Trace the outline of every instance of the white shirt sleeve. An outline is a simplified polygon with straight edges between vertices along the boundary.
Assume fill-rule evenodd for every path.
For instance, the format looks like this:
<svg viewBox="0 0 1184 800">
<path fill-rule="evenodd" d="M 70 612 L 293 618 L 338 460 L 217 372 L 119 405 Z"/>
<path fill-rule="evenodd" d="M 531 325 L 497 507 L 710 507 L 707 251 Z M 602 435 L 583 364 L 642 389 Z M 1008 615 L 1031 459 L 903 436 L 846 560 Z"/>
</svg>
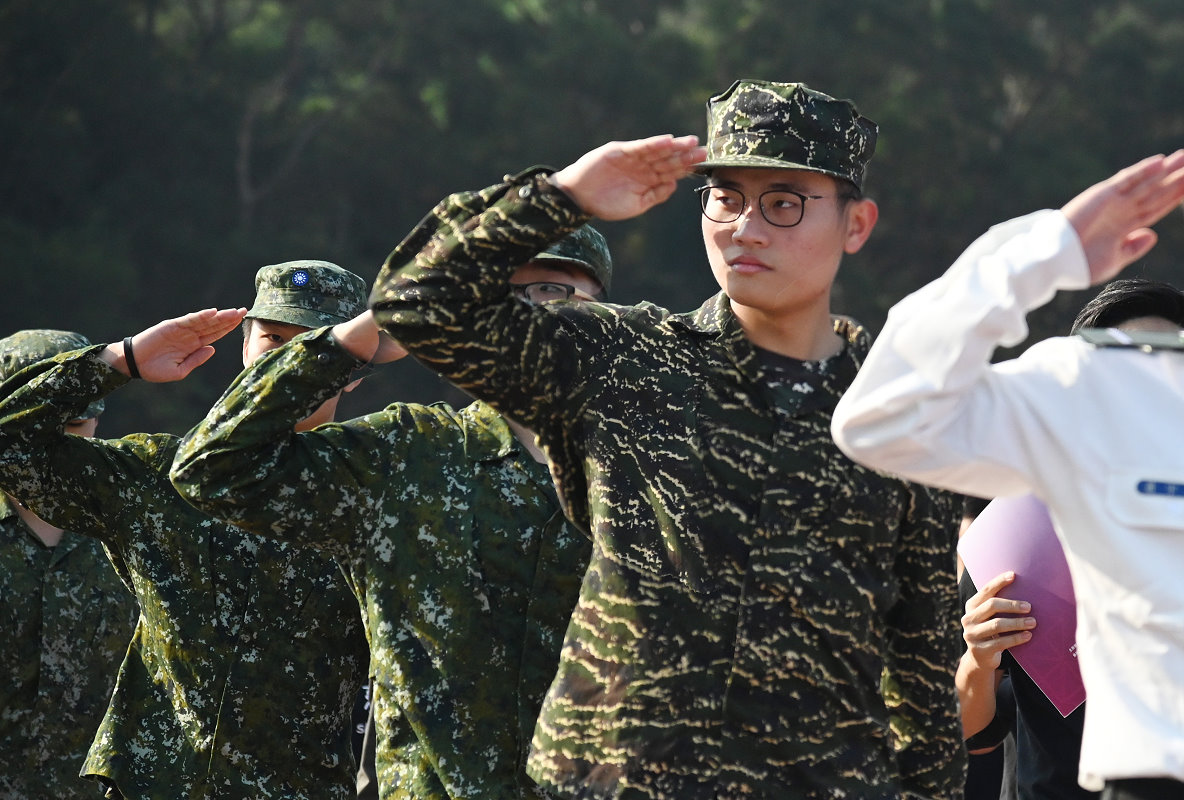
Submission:
<svg viewBox="0 0 1184 800">
<path fill-rule="evenodd" d="M 995 226 L 971 245 L 942 277 L 900 301 L 889 313 L 886 324 L 856 378 L 833 414 L 832 433 L 838 446 L 854 460 L 877 469 L 950 490 L 991 497 L 1033 490 L 1033 451 L 1042 449 L 1040 419 L 1050 412 L 1049 388 L 1066 382 L 1040 358 L 1023 358 L 992 366 L 989 361 L 996 347 L 1017 345 L 1027 337 L 1026 313 L 1049 301 L 1056 291 L 1089 286 L 1088 266 L 1077 235 L 1061 211 L 1044 210 Z"/>
</svg>

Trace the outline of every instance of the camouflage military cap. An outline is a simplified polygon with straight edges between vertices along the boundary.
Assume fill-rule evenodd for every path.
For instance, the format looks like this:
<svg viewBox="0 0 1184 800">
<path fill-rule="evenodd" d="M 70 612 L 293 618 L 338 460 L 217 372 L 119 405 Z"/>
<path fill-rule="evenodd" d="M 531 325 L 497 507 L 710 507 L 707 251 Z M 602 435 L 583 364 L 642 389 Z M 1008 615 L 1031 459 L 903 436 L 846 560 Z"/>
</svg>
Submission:
<svg viewBox="0 0 1184 800">
<path fill-rule="evenodd" d="M 719 167 L 755 167 L 799 169 L 817 172 L 848 180 L 862 189 L 867 164 L 875 150 L 878 129 L 877 124 L 859 114 L 851 101 L 837 99 L 799 83 L 739 80 L 724 92 L 708 100 L 707 159 L 693 169 L 704 174 Z"/>
<path fill-rule="evenodd" d="M 310 260 L 299 260 L 261 267 L 255 277 L 256 301 L 245 317 L 314 328 L 345 322 L 365 310 L 367 306 L 368 285 L 361 277 L 329 262 Z"/>
<path fill-rule="evenodd" d="M 561 260 L 572 263 L 597 281 L 603 288 L 602 296 L 606 296 L 610 288 L 612 273 L 612 263 L 606 239 L 602 234 L 590 225 L 585 225 L 577 229 L 536 256 L 534 260 Z"/>
<path fill-rule="evenodd" d="M 51 329 L 25 329 L 12 334 L 0 340 L 0 380 L 7 380 L 26 367 L 59 354 L 88 347 L 92 344 L 84 335 L 74 332 Z M 105 406 L 103 399 L 98 399 L 90 404 L 80 418 L 87 419 L 98 417 L 104 410 Z"/>
</svg>

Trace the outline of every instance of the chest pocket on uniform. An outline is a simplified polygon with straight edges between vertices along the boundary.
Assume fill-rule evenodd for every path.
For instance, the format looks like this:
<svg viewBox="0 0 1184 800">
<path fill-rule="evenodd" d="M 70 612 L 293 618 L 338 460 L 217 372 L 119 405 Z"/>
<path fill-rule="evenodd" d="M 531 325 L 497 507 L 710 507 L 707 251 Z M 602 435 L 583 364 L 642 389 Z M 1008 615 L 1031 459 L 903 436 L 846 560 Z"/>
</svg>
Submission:
<svg viewBox="0 0 1184 800">
<path fill-rule="evenodd" d="M 1184 532 L 1184 470 L 1168 468 L 1147 467 L 1143 468 L 1116 468 L 1111 470 L 1106 482 L 1106 506 L 1110 513 L 1121 523 L 1128 526 L 1147 529 L 1157 529 L 1166 532 Z"/>
</svg>

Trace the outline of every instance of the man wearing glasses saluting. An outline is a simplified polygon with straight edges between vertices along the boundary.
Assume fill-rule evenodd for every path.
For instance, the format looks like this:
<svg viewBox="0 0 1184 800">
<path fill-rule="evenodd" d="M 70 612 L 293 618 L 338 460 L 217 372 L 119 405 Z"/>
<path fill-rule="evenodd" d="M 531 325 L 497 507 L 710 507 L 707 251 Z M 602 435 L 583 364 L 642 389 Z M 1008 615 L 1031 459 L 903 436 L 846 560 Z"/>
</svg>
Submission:
<svg viewBox="0 0 1184 800">
<path fill-rule="evenodd" d="M 949 497 L 856 465 L 836 448 L 829 434 L 830 414 L 858 369 L 870 343 L 859 324 L 831 314 L 830 291 L 843 256 L 859 252 L 877 222 L 877 204 L 861 195 L 865 169 L 875 147 L 877 127 L 846 102 L 799 84 L 744 80 L 708 101 L 707 152 L 692 135 L 602 144 L 562 170 L 531 169 L 488 188 L 449 196 L 395 249 L 374 287 L 371 309 L 382 328 L 433 370 L 538 432 L 569 517 L 594 537 L 595 548 L 533 741 L 529 772 L 552 795 L 593 800 L 627 798 L 835 798 L 955 797 L 961 793 L 965 763 L 952 673 L 960 651 L 954 557 L 957 511 Z M 507 296 L 516 266 L 591 218 L 626 220 L 669 198 L 689 170 L 704 175 L 702 233 L 708 263 L 722 291 L 691 313 L 672 313 L 655 305 L 553 304 L 526 307 Z"/>
</svg>

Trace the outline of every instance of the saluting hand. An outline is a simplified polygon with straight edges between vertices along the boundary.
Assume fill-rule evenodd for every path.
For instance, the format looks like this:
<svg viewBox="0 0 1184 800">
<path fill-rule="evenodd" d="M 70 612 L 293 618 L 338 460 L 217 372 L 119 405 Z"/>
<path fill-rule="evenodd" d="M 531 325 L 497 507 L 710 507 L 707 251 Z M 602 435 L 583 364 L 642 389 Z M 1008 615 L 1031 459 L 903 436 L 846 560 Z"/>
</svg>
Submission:
<svg viewBox="0 0 1184 800">
<path fill-rule="evenodd" d="M 169 382 L 183 379 L 194 369 L 207 361 L 216 352 L 211 344 L 239 326 L 248 311 L 244 308 L 232 309 L 210 308 L 160 322 L 132 337 L 133 357 L 141 378 L 150 382 Z M 130 375 L 123 342 L 109 344 L 102 353 L 102 358 L 122 373 Z"/>
<path fill-rule="evenodd" d="M 1181 203 L 1184 198 L 1184 149 L 1167 156 L 1159 155 L 1150 157 L 1120 171 L 1110 178 L 1092 186 L 1067 203 L 1062 210 L 1076 231 L 1088 261 L 1092 285 L 1102 283 L 1116 275 L 1125 267 L 1147 253 L 1157 241 L 1157 235 L 1149 228 Z"/>
<path fill-rule="evenodd" d="M 604 220 L 621 220 L 637 216 L 669 198 L 674 191 L 678 180 L 687 175 L 690 167 L 706 159 L 706 149 L 699 146 L 697 136 L 674 137 L 667 134 L 636 140 L 607 143 L 587 153 L 570 165 L 552 175 L 552 182 L 568 193 L 585 213 Z"/>
</svg>

